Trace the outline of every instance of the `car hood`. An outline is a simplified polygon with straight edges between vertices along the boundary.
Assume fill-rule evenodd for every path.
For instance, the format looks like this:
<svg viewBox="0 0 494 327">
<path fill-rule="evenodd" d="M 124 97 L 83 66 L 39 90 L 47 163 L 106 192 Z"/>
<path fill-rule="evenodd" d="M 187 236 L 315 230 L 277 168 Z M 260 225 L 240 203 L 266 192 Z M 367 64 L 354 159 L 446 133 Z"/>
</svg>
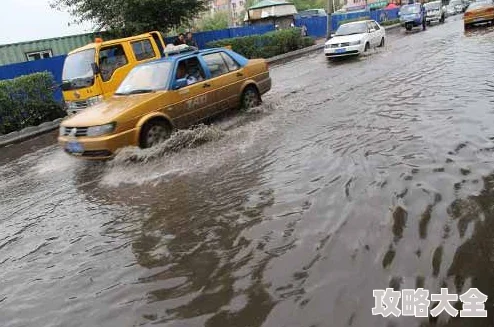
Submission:
<svg viewBox="0 0 494 327">
<path fill-rule="evenodd" d="M 363 33 L 360 33 L 362 34 L 358 34 L 343 36 L 336 36 L 325 43 L 328 44 L 337 44 L 341 43 L 352 42 L 362 40 L 365 36 L 367 34 Z"/>
<path fill-rule="evenodd" d="M 121 114 L 136 107 L 154 99 L 164 93 L 162 92 L 157 92 L 153 93 L 142 94 L 123 96 L 114 96 L 109 99 L 91 107 L 85 109 L 73 116 L 66 118 L 61 125 L 68 127 L 84 127 L 101 125 L 109 123 L 113 121 Z"/>
</svg>

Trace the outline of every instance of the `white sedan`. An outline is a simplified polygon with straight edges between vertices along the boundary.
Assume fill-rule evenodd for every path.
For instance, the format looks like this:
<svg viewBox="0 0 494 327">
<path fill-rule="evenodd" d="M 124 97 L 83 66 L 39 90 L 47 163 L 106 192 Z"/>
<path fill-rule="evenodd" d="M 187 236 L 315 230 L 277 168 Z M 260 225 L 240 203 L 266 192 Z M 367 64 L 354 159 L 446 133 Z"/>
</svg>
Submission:
<svg viewBox="0 0 494 327">
<path fill-rule="evenodd" d="M 367 52 L 370 48 L 381 47 L 385 46 L 385 29 L 379 25 L 375 20 L 367 20 L 366 21 L 362 21 L 347 23 L 340 26 L 332 38 L 326 42 L 324 52 L 327 58 L 355 55 L 359 55 L 364 52 Z"/>
</svg>

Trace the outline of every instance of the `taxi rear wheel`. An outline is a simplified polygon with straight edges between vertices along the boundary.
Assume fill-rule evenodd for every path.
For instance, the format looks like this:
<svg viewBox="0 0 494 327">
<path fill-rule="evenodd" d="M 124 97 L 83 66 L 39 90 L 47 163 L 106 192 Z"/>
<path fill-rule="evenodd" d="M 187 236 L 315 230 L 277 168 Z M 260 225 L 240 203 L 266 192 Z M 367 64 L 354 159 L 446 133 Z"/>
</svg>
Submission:
<svg viewBox="0 0 494 327">
<path fill-rule="evenodd" d="M 162 120 L 153 120 L 145 124 L 141 131 L 140 144 L 141 148 L 149 148 L 155 146 L 169 138 L 171 131 L 169 124 Z"/>
<path fill-rule="evenodd" d="M 255 87 L 251 86 L 248 86 L 244 91 L 242 95 L 241 102 L 241 109 L 246 110 L 259 106 L 261 103 L 261 99 L 259 93 Z"/>
</svg>

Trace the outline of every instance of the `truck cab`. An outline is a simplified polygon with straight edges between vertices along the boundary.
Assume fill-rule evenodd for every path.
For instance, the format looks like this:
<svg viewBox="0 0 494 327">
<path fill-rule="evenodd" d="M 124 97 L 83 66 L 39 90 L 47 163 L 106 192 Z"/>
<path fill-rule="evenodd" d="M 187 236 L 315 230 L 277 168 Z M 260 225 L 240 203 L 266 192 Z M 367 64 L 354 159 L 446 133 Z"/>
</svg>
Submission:
<svg viewBox="0 0 494 327">
<path fill-rule="evenodd" d="M 160 32 L 155 31 L 135 36 L 107 41 L 96 38 L 95 42 L 74 50 L 68 54 L 64 64 L 62 76 L 62 90 L 68 114 L 73 114 L 98 103 L 112 96 L 129 71 L 138 64 L 161 58 L 165 48 L 165 43 Z"/>
</svg>

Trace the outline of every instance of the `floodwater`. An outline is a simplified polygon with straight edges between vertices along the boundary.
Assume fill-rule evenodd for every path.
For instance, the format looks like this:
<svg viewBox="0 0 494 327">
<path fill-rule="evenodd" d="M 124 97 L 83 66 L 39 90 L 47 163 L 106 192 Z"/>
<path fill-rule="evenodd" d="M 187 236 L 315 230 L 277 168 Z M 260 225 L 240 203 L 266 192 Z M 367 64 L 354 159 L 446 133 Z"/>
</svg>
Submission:
<svg viewBox="0 0 494 327">
<path fill-rule="evenodd" d="M 494 28 L 488 27 L 464 34 L 460 15 L 422 33 L 391 32 L 386 47 L 361 58 L 328 63 L 320 52 L 272 68 L 274 85 L 261 107 L 247 113 L 226 115 L 209 125 L 177 133 L 161 147 L 149 150 L 126 149 L 115 160 L 105 163 L 87 163 L 68 157 L 56 145 L 52 134 L 0 150 L 0 326 L 223 326 L 227 327 L 422 326 L 492 326 L 494 319 L 494 122 Z M 432 294 L 447 286 L 451 293 L 461 293 L 474 286 L 487 295 L 488 318 L 385 318 L 372 315 L 373 289 L 426 287 Z"/>
</svg>

